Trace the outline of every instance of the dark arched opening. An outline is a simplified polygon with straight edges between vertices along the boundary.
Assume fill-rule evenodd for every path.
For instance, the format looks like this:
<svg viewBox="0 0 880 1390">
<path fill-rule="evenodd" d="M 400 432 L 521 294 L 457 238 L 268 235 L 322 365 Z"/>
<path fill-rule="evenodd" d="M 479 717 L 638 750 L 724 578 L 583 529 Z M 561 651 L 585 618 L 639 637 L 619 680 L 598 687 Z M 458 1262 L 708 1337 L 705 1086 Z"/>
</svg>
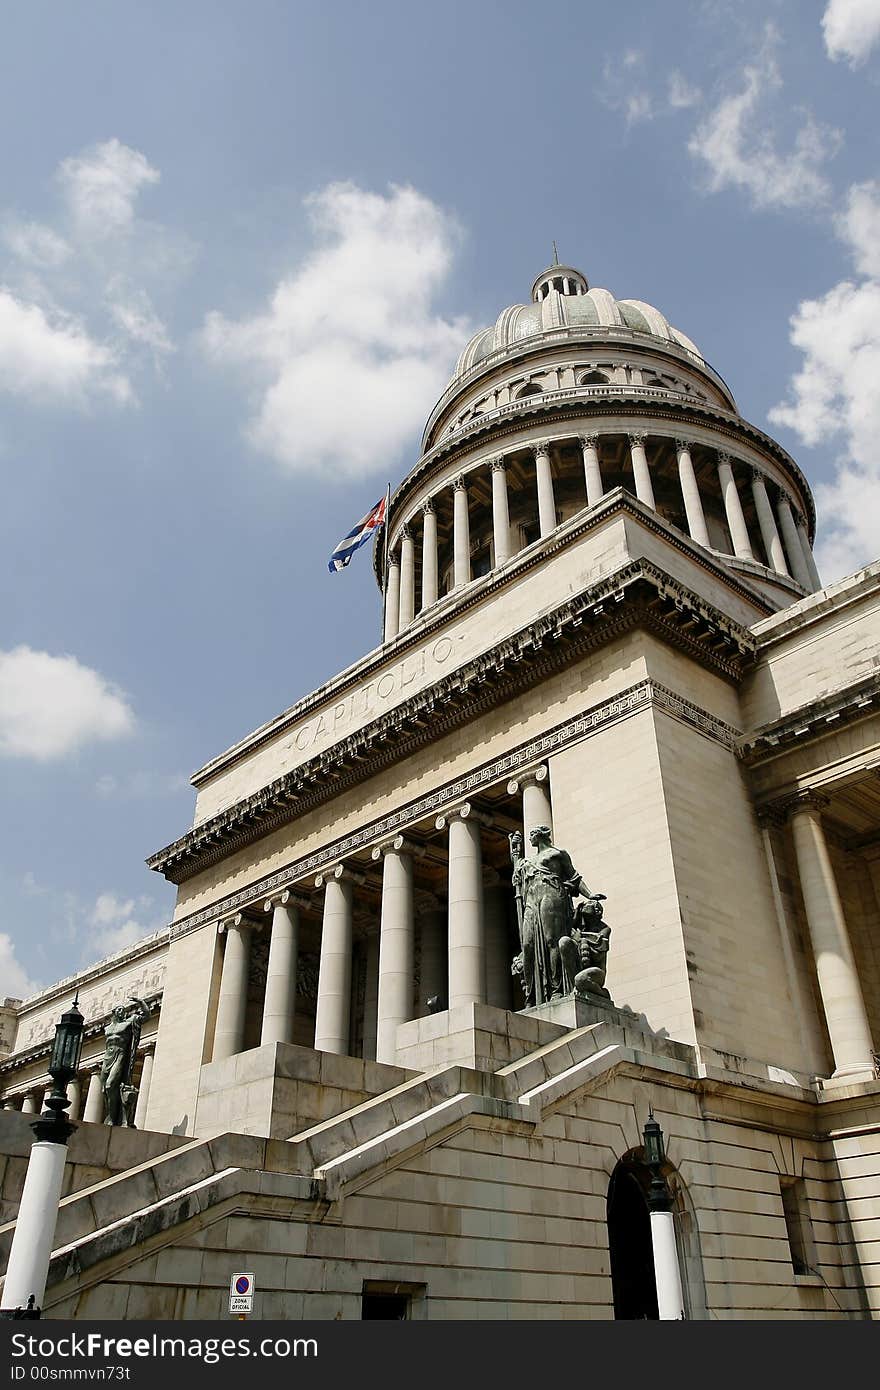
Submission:
<svg viewBox="0 0 880 1390">
<path fill-rule="evenodd" d="M 521 400 L 526 398 L 543 394 L 543 389 L 535 383 L 528 383 L 516 392 L 515 400 Z"/>
<path fill-rule="evenodd" d="M 605 373 L 595 370 L 584 375 L 581 379 L 581 385 L 608 384 L 609 378 Z"/>
<path fill-rule="evenodd" d="M 658 1320 L 658 1311 L 649 1210 L 646 1195 L 650 1176 L 644 1164 L 623 1160 L 616 1166 L 609 1185 L 607 1212 L 615 1320 Z"/>
</svg>

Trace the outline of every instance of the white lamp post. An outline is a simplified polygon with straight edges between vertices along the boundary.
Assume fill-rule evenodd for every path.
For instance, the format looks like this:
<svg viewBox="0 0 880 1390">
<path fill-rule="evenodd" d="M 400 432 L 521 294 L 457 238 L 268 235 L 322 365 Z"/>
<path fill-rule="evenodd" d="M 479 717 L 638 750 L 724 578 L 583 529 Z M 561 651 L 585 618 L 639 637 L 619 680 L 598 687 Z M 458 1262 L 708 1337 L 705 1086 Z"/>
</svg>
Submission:
<svg viewBox="0 0 880 1390">
<path fill-rule="evenodd" d="M 643 1132 L 646 1159 L 652 1178 L 648 1196 L 659 1320 L 682 1320 L 685 1316 L 683 1295 L 674 1226 L 673 1199 L 662 1171 L 665 1160 L 663 1133 L 651 1110 Z"/>
<path fill-rule="evenodd" d="M 66 1088 L 76 1074 L 81 1054 L 84 1021 L 76 997 L 70 1010 L 65 1013 L 57 1027 L 48 1071 L 55 1084 L 45 1099 L 43 1112 L 32 1125 L 36 1140 L 32 1146 L 0 1303 L 0 1318 L 38 1317 L 45 1289 L 67 1154 L 67 1143 L 76 1127 L 65 1114 L 70 1103 Z"/>
</svg>

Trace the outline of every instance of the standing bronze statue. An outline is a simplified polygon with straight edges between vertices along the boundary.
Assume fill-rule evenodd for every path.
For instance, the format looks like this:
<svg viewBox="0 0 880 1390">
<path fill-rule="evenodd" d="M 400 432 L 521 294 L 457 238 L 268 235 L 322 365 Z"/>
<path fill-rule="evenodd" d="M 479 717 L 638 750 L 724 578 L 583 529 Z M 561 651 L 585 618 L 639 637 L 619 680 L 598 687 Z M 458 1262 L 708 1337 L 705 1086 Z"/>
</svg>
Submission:
<svg viewBox="0 0 880 1390">
<path fill-rule="evenodd" d="M 133 1127 L 133 1115 L 137 1092 L 131 1082 L 143 1020 L 149 1016 L 150 1009 L 143 1001 L 131 996 L 126 1002 L 115 1007 L 105 1030 L 105 1047 L 101 1065 L 100 1080 L 104 1099 L 106 1124 Z"/>
<path fill-rule="evenodd" d="M 521 976 L 527 1007 L 542 1004 L 577 992 L 609 999 L 604 983 L 610 927 L 601 925 L 603 894 L 592 894 L 566 851 L 552 845 L 550 828 L 542 825 L 531 832 L 530 841 L 535 850 L 534 856 L 524 858 L 522 834 L 516 831 L 510 837 L 513 879 L 520 930 L 521 952 L 513 962 L 513 972 Z M 578 897 L 587 900 L 575 904 Z"/>
</svg>

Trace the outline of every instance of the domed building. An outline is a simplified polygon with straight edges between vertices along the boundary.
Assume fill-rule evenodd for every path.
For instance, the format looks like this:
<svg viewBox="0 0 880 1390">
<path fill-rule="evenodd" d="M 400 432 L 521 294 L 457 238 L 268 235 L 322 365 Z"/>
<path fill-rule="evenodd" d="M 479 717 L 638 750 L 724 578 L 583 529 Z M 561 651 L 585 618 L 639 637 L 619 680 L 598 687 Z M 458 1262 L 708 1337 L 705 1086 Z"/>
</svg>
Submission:
<svg viewBox="0 0 880 1390">
<path fill-rule="evenodd" d="M 74 1104 L 82 1122 L 72 1142 L 44 1304 L 44 1317 L 224 1317 L 231 1269 L 255 1272 L 257 1318 L 868 1318 L 880 1312 L 874 1245 L 878 1193 L 880 985 L 880 563 L 823 589 L 812 555 L 816 510 L 807 480 L 783 447 L 740 415 L 729 387 L 693 342 L 650 305 L 593 287 L 576 268 L 555 264 L 466 346 L 426 425 L 420 455 L 393 493 L 372 561 L 382 600 L 382 640 L 360 660 L 198 770 L 194 826 L 147 861 L 179 889 L 168 930 L 26 1002 L 6 1001 L 0 1080 L 8 1174 L 0 1249 L 9 1249 L 30 1111 L 39 1108 L 53 1023 L 78 987 L 89 1028 Z M 148 1009 L 138 1043 L 136 1129 L 101 1126 L 100 1039 L 112 1006 L 134 993 Z"/>
</svg>

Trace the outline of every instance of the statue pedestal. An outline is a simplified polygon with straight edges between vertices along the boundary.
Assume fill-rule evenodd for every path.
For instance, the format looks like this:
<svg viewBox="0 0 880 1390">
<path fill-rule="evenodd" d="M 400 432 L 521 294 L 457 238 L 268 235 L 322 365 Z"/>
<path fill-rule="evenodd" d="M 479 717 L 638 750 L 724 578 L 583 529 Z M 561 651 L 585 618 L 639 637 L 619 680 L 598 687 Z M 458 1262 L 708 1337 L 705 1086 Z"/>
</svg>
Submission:
<svg viewBox="0 0 880 1390">
<path fill-rule="evenodd" d="M 604 1000 L 599 996 L 592 998 L 577 994 L 572 994 L 548 1003 L 523 1010 L 523 1014 L 572 1030 L 600 1023 L 614 1023 L 621 1026 L 634 1027 L 650 1034 L 652 1031 L 644 1015 L 639 1015 L 627 1007 L 617 1007 L 609 1000 Z"/>
</svg>

